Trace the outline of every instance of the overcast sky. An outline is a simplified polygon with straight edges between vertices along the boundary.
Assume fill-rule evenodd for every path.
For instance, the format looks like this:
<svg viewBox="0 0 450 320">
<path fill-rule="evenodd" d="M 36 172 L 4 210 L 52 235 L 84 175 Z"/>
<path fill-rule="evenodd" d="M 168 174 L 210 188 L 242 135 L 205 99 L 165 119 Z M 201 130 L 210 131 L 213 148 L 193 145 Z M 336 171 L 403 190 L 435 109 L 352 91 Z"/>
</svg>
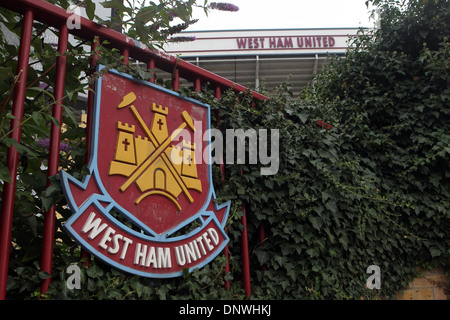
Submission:
<svg viewBox="0 0 450 320">
<path fill-rule="evenodd" d="M 328 28 L 365 27 L 373 27 L 374 21 L 369 19 L 370 13 L 365 4 L 365 0 L 230 0 L 225 2 L 232 3 L 241 9 L 237 12 L 227 12 L 211 10 L 207 17 L 203 12 L 203 10 L 195 11 L 194 18 L 200 19 L 197 23 L 189 27 L 187 31 L 212 30 L 259 29 L 305 28 Z M 199 0 L 200 3 L 204 2 Z"/>
</svg>

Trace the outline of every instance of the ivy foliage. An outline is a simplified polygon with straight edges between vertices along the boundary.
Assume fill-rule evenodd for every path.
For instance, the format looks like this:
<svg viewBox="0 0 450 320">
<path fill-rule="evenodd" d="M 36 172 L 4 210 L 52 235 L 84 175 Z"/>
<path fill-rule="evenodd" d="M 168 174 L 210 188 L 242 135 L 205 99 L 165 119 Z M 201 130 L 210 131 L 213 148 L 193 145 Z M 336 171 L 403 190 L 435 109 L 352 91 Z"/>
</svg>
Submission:
<svg viewBox="0 0 450 320">
<path fill-rule="evenodd" d="M 35 137 L 46 137 L 50 120 L 47 93 L 27 98 L 28 121 L 24 123 L 20 153 L 23 157 L 19 171 L 8 283 L 8 296 L 15 299 L 38 298 L 40 280 L 50 276 L 39 269 L 43 214 L 48 206 L 56 202 L 58 214 L 52 280 L 47 299 L 244 299 L 241 264 L 241 242 L 243 205 L 247 214 L 251 270 L 252 299 L 392 299 L 417 273 L 417 267 L 450 266 L 449 230 L 450 226 L 450 168 L 448 159 L 450 152 L 450 90 L 448 33 L 450 20 L 449 0 L 411 1 L 405 5 L 379 0 L 373 2 L 380 8 L 381 27 L 374 31 L 362 30 L 352 42 L 345 59 L 336 59 L 315 79 L 313 85 L 295 99 L 287 83 L 267 94 L 271 99 L 254 105 L 250 93 L 223 92 L 220 102 L 208 88 L 196 93 L 190 88 L 181 89 L 180 93 L 209 104 L 213 114 L 219 113 L 221 118 L 212 117 L 212 126 L 221 130 L 232 129 L 278 130 L 279 166 L 276 175 L 260 175 L 266 164 L 226 164 L 224 180 L 218 166 L 214 166 L 214 183 L 219 202 L 231 200 L 232 206 L 228 223 L 230 272 L 225 272 L 226 257 L 221 255 L 201 269 L 175 279 L 146 279 L 122 273 L 93 259 L 87 268 L 80 256 L 79 247 L 58 228 L 70 215 L 55 177 L 50 188 L 45 185 L 45 171 L 39 168 L 47 150 L 35 142 Z M 83 131 L 73 124 L 63 137 L 70 146 L 70 150 L 61 153 L 60 165 L 78 179 L 85 174 Z M 366 289 L 367 267 L 378 264 L 381 271 L 381 290 Z M 81 270 L 81 289 L 67 289 L 69 264 L 77 264 Z M 121 59 L 116 53 L 105 50 L 101 55 L 102 62 L 112 67 Z M 138 77 L 145 77 L 147 71 L 130 64 L 128 71 Z M 13 86 L 13 78 L 4 77 L 1 82 L 6 92 Z M 6 57 L 15 51 L 3 42 L 0 52 Z M 73 121 L 68 107 L 65 122 Z M 260 227 L 264 225 L 265 237 L 259 238 Z M 4 159 L 6 148 L 2 145 L 0 157 Z M 79 54 L 77 62 L 90 56 Z M 8 119 L 5 107 L 1 119 Z M 2 123 L 2 135 L 8 131 Z M 230 288 L 225 290 L 226 281 L 230 281 Z M 7 146 L 6 134 L 1 141 Z"/>
<path fill-rule="evenodd" d="M 332 119 L 343 139 L 339 153 L 357 160 L 370 174 L 372 180 L 383 200 L 381 207 L 367 208 L 370 202 L 364 202 L 364 217 L 377 216 L 376 220 L 369 219 L 366 226 L 368 242 L 363 245 L 370 252 L 377 252 L 374 260 L 382 261 L 381 268 L 384 272 L 382 287 L 387 296 L 393 296 L 401 280 L 410 277 L 409 267 L 430 263 L 435 263 L 448 266 L 450 250 L 448 241 L 450 192 L 449 175 L 450 137 L 448 127 L 450 112 L 450 79 L 449 74 L 450 50 L 448 35 L 450 16 L 449 1 L 410 1 L 405 5 L 394 5 L 387 1 L 377 1 L 381 9 L 381 27 L 374 32 L 363 32 L 355 38 L 345 60 L 333 63 L 316 80 L 314 88 L 304 94 L 317 101 L 332 106 L 334 110 Z M 379 242 L 370 240 L 375 233 Z M 368 228 L 369 223 L 376 222 L 376 226 Z"/>
</svg>

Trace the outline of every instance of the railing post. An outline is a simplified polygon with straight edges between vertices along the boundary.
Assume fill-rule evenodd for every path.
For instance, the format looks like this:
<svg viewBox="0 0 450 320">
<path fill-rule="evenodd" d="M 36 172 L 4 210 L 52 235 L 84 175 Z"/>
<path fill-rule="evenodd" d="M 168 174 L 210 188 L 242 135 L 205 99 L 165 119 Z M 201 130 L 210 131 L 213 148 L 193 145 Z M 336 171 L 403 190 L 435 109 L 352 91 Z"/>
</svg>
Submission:
<svg viewBox="0 0 450 320">
<path fill-rule="evenodd" d="M 175 68 L 172 75 L 172 88 L 174 91 L 178 91 L 179 89 L 179 71 Z"/>
<path fill-rule="evenodd" d="M 11 183 L 4 182 L 3 202 L 0 220 L 0 300 L 4 300 L 6 296 L 6 289 L 8 270 L 12 223 L 16 183 L 16 179 L 18 163 L 18 152 L 12 144 L 8 149 L 7 158 L 7 166 L 9 171 Z M 14 117 L 11 121 L 10 127 L 12 131 L 9 137 L 20 142 L 21 130 L 21 125 L 23 118 L 24 102 L 25 98 L 26 84 L 33 24 L 33 12 L 27 9 L 24 14 L 21 35 L 19 56 L 17 70 L 17 75 L 18 79 L 14 94 L 12 113 Z"/>
<path fill-rule="evenodd" d="M 225 273 L 229 273 L 230 271 L 229 256 L 229 248 L 228 244 L 227 244 L 224 249 L 224 254 L 226 258 L 227 262 L 225 266 Z M 225 168 L 223 156 L 219 159 L 219 166 L 221 174 L 221 181 L 225 181 Z M 221 99 L 221 89 L 218 85 L 215 89 L 215 98 L 219 100 Z M 220 113 L 218 109 L 216 112 L 216 117 L 217 127 L 219 126 L 220 120 Z M 231 284 L 229 280 L 227 281 L 226 281 L 224 286 L 227 291 L 231 288 Z M 228 233 L 228 231 L 226 227 L 224 232 Z"/>
<path fill-rule="evenodd" d="M 242 207 L 243 215 L 241 218 L 241 222 L 244 227 L 241 237 L 241 247 L 242 265 L 243 281 L 245 293 L 248 298 L 251 294 L 250 268 L 248 241 L 247 218 L 247 217 L 245 204 L 243 202 Z"/>
<path fill-rule="evenodd" d="M 51 186 L 50 177 L 58 174 L 60 146 L 62 118 L 62 109 L 64 94 L 66 67 L 66 58 L 65 54 L 67 50 L 68 42 L 68 28 L 66 24 L 62 24 L 60 28 L 58 44 L 58 50 L 59 56 L 57 57 L 56 70 L 56 75 L 54 91 L 55 102 L 53 106 L 52 115 L 59 123 L 59 126 L 52 122 L 51 127 L 50 150 L 47 173 L 47 186 Z M 41 271 L 46 271 L 50 276 L 52 272 L 52 268 L 54 241 L 54 237 L 56 213 L 56 208 L 54 204 L 46 213 L 44 218 L 43 244 L 41 258 Z M 43 280 L 41 284 L 41 294 L 45 294 L 51 281 L 51 277 Z"/>
<path fill-rule="evenodd" d="M 155 76 L 156 76 L 154 71 L 155 67 L 155 61 L 154 59 L 150 59 L 147 63 L 147 68 L 148 70 L 152 70 L 151 73 L 152 75 L 149 80 L 151 83 L 155 83 Z"/>
<path fill-rule="evenodd" d="M 201 80 L 200 78 L 196 78 L 194 82 L 194 90 L 198 92 L 202 91 L 201 90 Z"/>
<path fill-rule="evenodd" d="M 122 52 L 122 56 L 121 63 L 126 66 L 128 64 L 129 58 L 129 50 L 128 48 L 124 48 Z"/>
</svg>

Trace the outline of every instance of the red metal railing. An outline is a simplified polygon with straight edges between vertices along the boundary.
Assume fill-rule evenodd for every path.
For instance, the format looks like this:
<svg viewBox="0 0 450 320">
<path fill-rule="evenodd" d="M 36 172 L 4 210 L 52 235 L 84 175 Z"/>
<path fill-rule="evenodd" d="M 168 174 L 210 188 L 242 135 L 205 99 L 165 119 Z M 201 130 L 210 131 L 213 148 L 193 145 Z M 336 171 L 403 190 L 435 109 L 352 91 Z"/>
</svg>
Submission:
<svg viewBox="0 0 450 320">
<path fill-rule="evenodd" d="M 67 21 L 72 14 L 61 8 L 42 0 L 0 0 L 0 6 L 14 11 L 23 15 L 22 28 L 17 73 L 19 79 L 15 88 L 12 111 L 11 129 L 17 128 L 11 132 L 10 137 L 20 142 L 21 124 L 23 117 L 27 72 L 29 65 L 30 44 L 34 19 L 59 30 L 58 50 L 60 54 L 57 58 L 56 65 L 56 75 L 54 92 L 56 101 L 53 107 L 52 116 L 62 123 L 62 110 L 66 62 L 66 58 L 64 54 L 67 50 L 69 33 L 89 41 L 94 53 L 100 41 L 108 40 L 106 47 L 119 49 L 124 57 L 122 63 L 127 63 L 128 59 L 132 58 L 146 63 L 149 69 L 159 69 L 172 74 L 172 85 L 174 90 L 178 90 L 180 78 L 193 82 L 195 90 L 200 91 L 202 83 L 208 83 L 215 92 L 216 96 L 219 100 L 222 91 L 231 88 L 236 91 L 245 92 L 247 88 L 189 63 L 159 51 L 151 50 L 121 33 L 97 24 L 80 16 L 80 28 L 68 30 Z M 5 299 L 8 270 L 12 223 L 18 162 L 18 152 L 12 144 L 7 153 L 7 163 L 12 183 L 4 183 L 3 204 L 0 219 L 0 300 Z M 52 274 L 52 262 L 54 238 L 55 215 L 54 205 L 44 216 L 44 229 L 41 262 L 41 270 Z M 244 205 L 243 210 L 244 214 L 241 221 L 244 225 L 244 231 L 241 241 L 243 277 L 244 288 L 247 296 L 251 294 L 246 210 Z M 52 123 L 50 142 L 50 152 L 48 166 L 48 177 L 57 174 L 61 132 L 59 127 Z M 90 135 L 90 122 L 93 103 L 93 98 L 91 92 L 88 98 L 88 114 L 87 135 Z M 43 281 L 41 287 L 41 293 L 45 293 L 50 283 L 50 278 Z M 264 100 L 268 98 L 256 92 L 252 92 L 253 98 L 257 100 Z M 91 68 L 96 64 L 94 56 L 91 60 Z M 90 146 L 87 145 L 87 159 L 89 158 Z M 225 174 L 223 165 L 221 170 L 223 179 Z M 148 80 L 154 82 L 154 76 Z M 228 247 L 224 252 L 228 256 Z M 228 282 L 225 288 L 229 288 Z"/>
</svg>

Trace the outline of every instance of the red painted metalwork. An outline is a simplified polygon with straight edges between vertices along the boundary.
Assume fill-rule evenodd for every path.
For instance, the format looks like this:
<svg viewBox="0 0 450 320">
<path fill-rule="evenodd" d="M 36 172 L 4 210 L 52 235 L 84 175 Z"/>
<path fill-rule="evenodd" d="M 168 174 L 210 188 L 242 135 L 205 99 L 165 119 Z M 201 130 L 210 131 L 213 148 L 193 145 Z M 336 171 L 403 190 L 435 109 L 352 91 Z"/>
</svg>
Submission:
<svg viewBox="0 0 450 320">
<path fill-rule="evenodd" d="M 122 57 L 123 57 L 121 61 L 123 63 L 121 64 L 127 65 L 129 61 L 129 50 L 128 48 L 124 48 L 122 52 Z"/>
<path fill-rule="evenodd" d="M 100 25 L 84 17 L 80 17 L 80 28 L 70 30 L 70 33 L 86 40 L 92 41 L 95 36 L 99 36 L 101 40 L 108 40 L 109 43 L 104 45 L 107 48 L 114 48 L 129 49 L 129 56 L 140 61 L 147 61 L 152 57 L 155 61 L 155 67 L 170 73 L 172 73 L 175 67 L 180 77 L 188 81 L 193 82 L 195 78 L 200 77 L 204 83 L 208 82 L 213 87 L 219 86 L 223 89 L 231 88 L 238 92 L 248 91 L 246 87 L 229 80 L 176 57 L 157 50 L 150 49 L 142 44 L 123 34 L 114 30 Z M 32 8 L 36 19 L 51 26 L 58 28 L 62 23 L 66 23 L 67 19 L 71 16 L 71 13 L 62 8 L 57 7 L 48 2 L 41 0 L 18 0 L 12 1 L 0 0 L 1 6 L 22 13 L 28 8 Z M 258 100 L 265 100 L 269 98 L 257 92 L 252 91 L 252 96 Z"/>
<path fill-rule="evenodd" d="M 226 258 L 227 262 L 224 269 L 225 273 L 229 273 L 230 271 L 229 256 L 229 248 L 228 244 L 227 244 L 224 249 L 224 255 Z M 221 174 L 221 181 L 225 181 L 225 167 L 224 163 L 223 158 L 220 158 L 219 165 L 220 170 Z M 216 86 L 215 91 L 215 98 L 218 100 L 222 99 L 221 98 L 221 88 Z M 220 121 L 220 113 L 218 109 L 216 112 L 216 118 L 217 126 L 219 125 Z M 229 280 L 225 282 L 224 288 L 228 291 L 231 287 L 231 284 Z M 228 233 L 228 231 L 226 227 L 224 232 Z"/>
<path fill-rule="evenodd" d="M 221 157 L 219 167 L 220 167 L 221 175 L 221 181 L 225 180 L 225 167 L 223 159 Z M 215 98 L 219 100 L 221 99 L 221 89 L 218 85 L 215 89 Z M 218 109 L 216 112 L 216 115 L 217 127 L 220 121 L 220 113 Z"/>
<path fill-rule="evenodd" d="M 62 121 L 62 115 L 66 68 L 66 54 L 68 43 L 68 27 L 64 23 L 60 28 L 58 44 L 58 51 L 60 55 L 57 57 L 56 68 L 56 75 L 54 91 L 55 103 L 53 106 L 52 115 L 61 125 Z M 54 204 L 46 213 L 44 219 L 43 244 L 41 258 L 41 270 L 51 274 L 52 269 L 54 237 L 56 212 L 56 208 Z M 61 127 L 52 122 L 51 128 L 50 151 L 48 162 L 47 177 L 47 186 L 51 185 L 49 177 L 56 175 L 58 172 L 61 134 Z M 50 284 L 51 278 L 47 278 L 41 282 L 41 294 L 46 292 Z"/>
<path fill-rule="evenodd" d="M 30 45 L 32 30 L 33 19 L 54 27 L 61 30 L 62 39 L 67 32 L 86 40 L 91 41 L 94 52 L 100 44 L 98 39 L 107 40 L 108 44 L 103 44 L 107 48 L 119 48 L 124 56 L 122 62 L 126 63 L 130 58 L 140 61 L 146 61 L 149 69 L 158 69 L 172 73 L 172 84 L 174 90 L 179 90 L 180 77 L 194 83 L 194 88 L 198 91 L 202 83 L 208 83 L 215 89 L 216 97 L 220 98 L 221 90 L 232 89 L 237 92 L 247 91 L 247 88 L 206 70 L 160 51 L 150 49 L 138 42 L 119 32 L 97 24 L 80 16 L 80 28 L 67 30 L 66 23 L 72 13 L 43 0 L 0 0 L 0 6 L 14 11 L 24 15 L 21 42 L 18 65 L 18 73 L 19 80 L 15 89 L 12 114 L 16 117 L 11 122 L 12 133 L 10 137 L 20 141 L 21 130 L 20 126 L 23 116 L 23 112 Z M 2 215 L 0 219 L 0 299 L 5 299 L 7 273 L 9 260 L 9 250 L 11 235 L 12 216 L 14 207 L 15 185 L 15 177 L 17 173 L 18 159 L 18 153 L 12 145 L 8 151 L 7 162 L 12 182 L 11 184 L 5 183 L 4 189 Z M 46 214 L 43 254 L 41 264 L 44 271 L 51 272 L 54 225 L 54 208 Z M 247 216 L 245 206 L 243 206 L 244 214 L 242 218 L 242 222 L 245 228 L 242 237 L 243 278 L 245 291 L 248 296 L 251 295 L 247 226 Z M 64 91 L 64 76 L 62 76 L 65 64 L 65 56 L 60 56 L 57 61 L 57 77 L 55 85 L 55 97 L 57 102 L 54 106 L 54 112 L 59 120 L 61 109 L 59 103 Z M 50 153 L 52 170 L 48 172 L 49 176 L 53 174 L 54 166 L 58 165 L 60 132 L 52 129 L 52 140 Z M 90 93 L 88 99 L 87 146 L 87 160 L 90 153 L 90 133 L 92 114 L 92 94 Z M 267 100 L 266 96 L 252 91 L 253 98 L 257 100 Z M 58 50 L 62 52 L 66 51 L 67 43 L 61 40 Z M 44 293 L 50 280 L 43 282 L 40 292 Z M 91 59 L 91 67 L 95 66 L 97 57 L 93 55 Z M 220 165 L 224 180 L 225 175 L 224 166 Z M 155 82 L 154 73 L 150 81 Z M 229 253 L 226 248 L 225 254 Z"/>
<path fill-rule="evenodd" d="M 198 92 L 202 91 L 201 90 L 201 80 L 200 78 L 196 78 L 194 84 L 194 90 Z"/>
<path fill-rule="evenodd" d="M 250 266 L 249 256 L 248 239 L 247 216 L 246 206 L 243 202 L 242 207 L 243 214 L 241 218 L 241 223 L 244 227 L 241 237 L 241 249 L 242 265 L 242 269 L 243 283 L 246 296 L 249 297 L 251 294 Z M 241 166 L 241 175 L 243 175 L 243 171 Z"/>
<path fill-rule="evenodd" d="M 251 294 L 250 268 L 249 254 L 248 243 L 247 217 L 247 216 L 245 203 L 242 206 L 243 215 L 241 218 L 241 222 L 244 227 L 241 237 L 241 247 L 242 265 L 243 283 L 246 296 L 250 296 Z"/>
<path fill-rule="evenodd" d="M 155 65 L 155 61 L 154 59 L 150 59 L 147 64 L 147 69 L 150 70 L 151 70 L 151 78 L 150 76 L 149 80 L 151 83 L 155 83 L 155 71 L 154 73 Z"/>
<path fill-rule="evenodd" d="M 7 165 L 10 175 L 11 183 L 4 182 L 4 187 L 2 213 L 0 219 L 0 299 L 4 301 L 6 293 L 6 287 L 8 270 L 10 245 L 16 183 L 16 179 L 18 163 L 18 152 L 12 144 L 8 149 L 7 158 Z M 33 11 L 28 9 L 24 13 L 21 36 L 19 56 L 17 71 L 18 79 L 14 94 L 12 112 L 14 119 L 11 120 L 11 131 L 10 138 L 20 142 L 21 130 L 21 123 L 23 118 L 23 114 L 27 75 L 29 60 L 31 38 L 32 34 L 33 18 Z"/>
<path fill-rule="evenodd" d="M 258 231 L 258 244 L 262 246 L 264 241 L 266 240 L 266 236 L 264 224 L 262 222 L 259 226 Z"/>
<path fill-rule="evenodd" d="M 176 69 L 174 69 L 172 75 L 172 88 L 174 91 L 178 91 L 179 89 L 179 78 L 180 80 L 179 71 Z"/>
</svg>

